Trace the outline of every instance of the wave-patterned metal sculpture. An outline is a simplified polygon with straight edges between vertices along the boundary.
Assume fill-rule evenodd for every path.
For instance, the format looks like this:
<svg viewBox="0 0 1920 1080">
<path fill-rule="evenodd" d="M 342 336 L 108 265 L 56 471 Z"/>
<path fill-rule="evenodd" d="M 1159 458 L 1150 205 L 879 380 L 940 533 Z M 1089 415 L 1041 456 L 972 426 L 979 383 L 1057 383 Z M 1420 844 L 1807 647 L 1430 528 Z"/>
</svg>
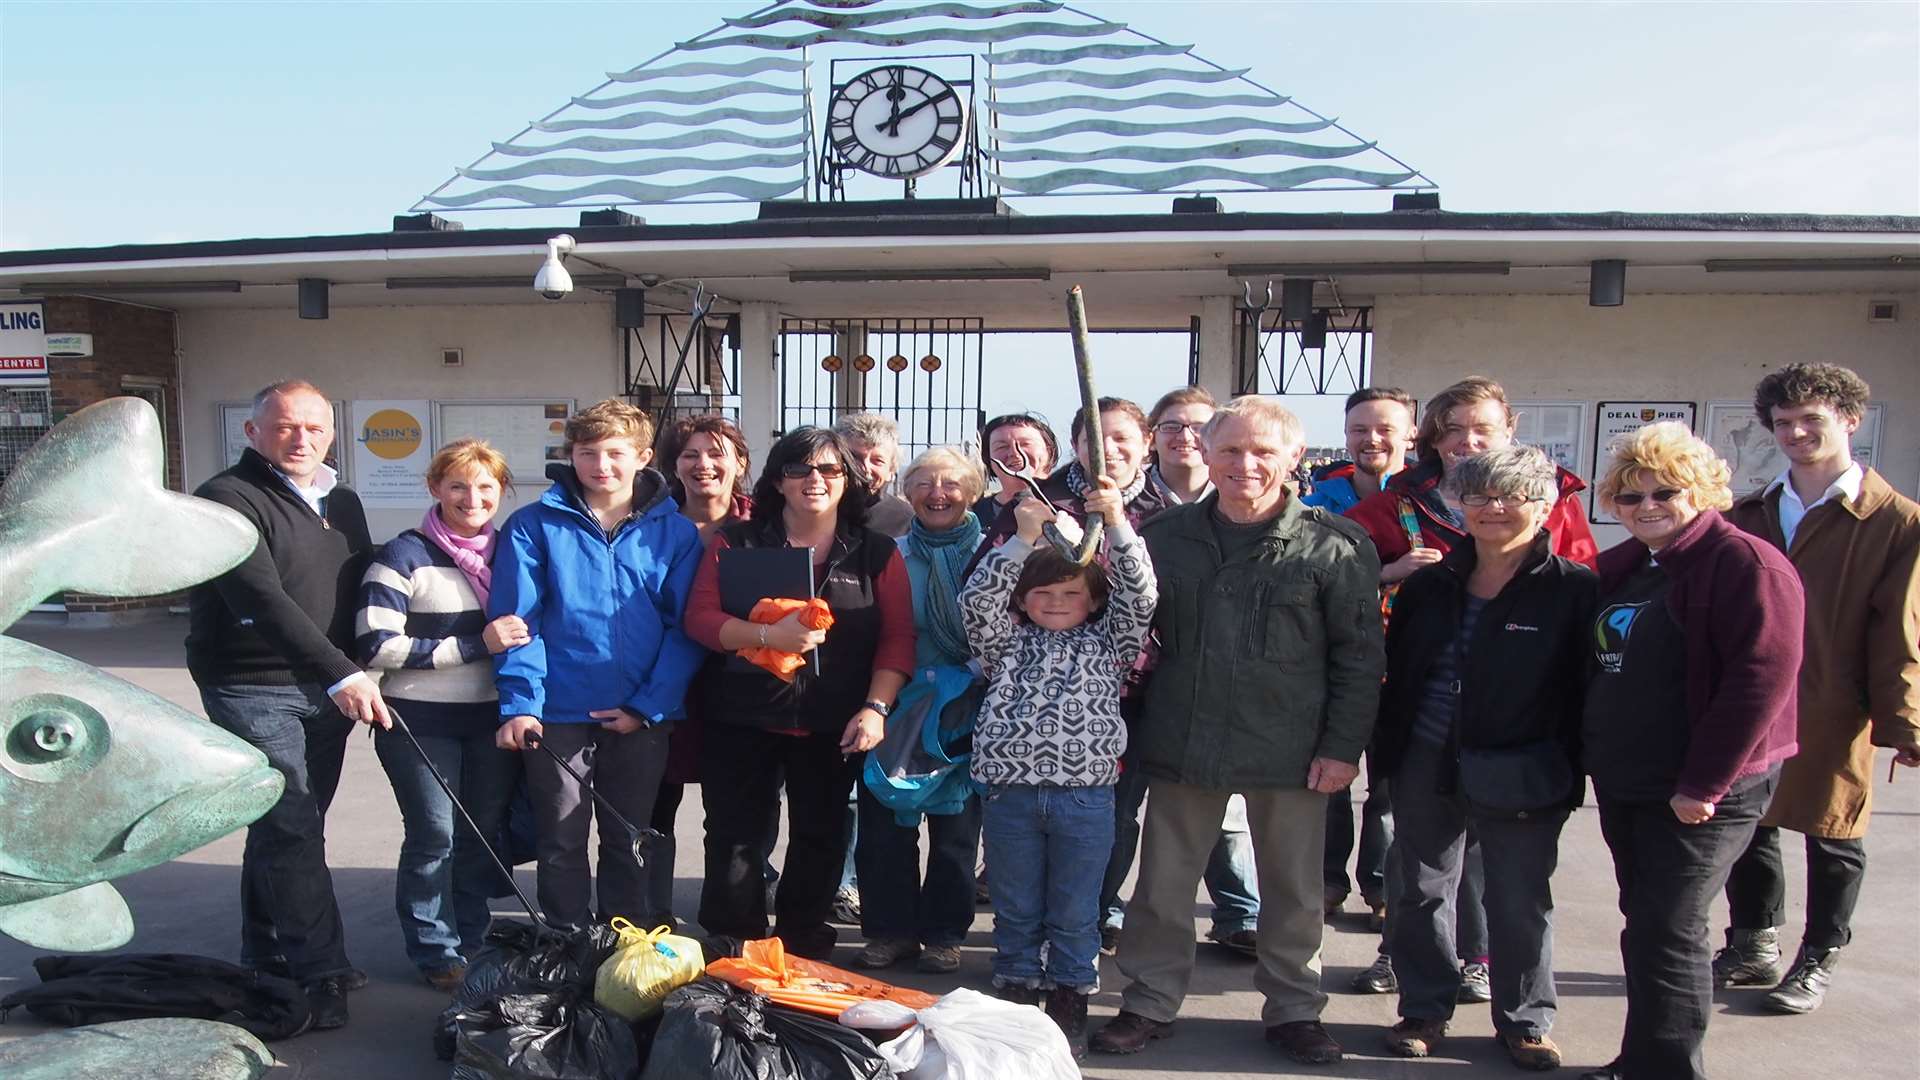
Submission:
<svg viewBox="0 0 1920 1080">
<path fill-rule="evenodd" d="M 1034 0 L 778 0 L 618 73 L 492 149 L 420 201 L 416 209 L 586 206 L 806 197 L 820 189 L 811 174 L 822 148 L 816 136 L 833 61 L 889 61 L 888 50 L 923 53 L 930 44 L 976 55 L 986 76 L 977 84 L 978 154 L 990 190 L 1021 196 L 1112 193 L 1432 188 L 1434 182 L 1367 139 L 1250 78 L 1248 69 L 1226 68 L 1194 55 L 1192 45 L 1166 42 L 1063 2 Z M 594 181 L 580 186 L 534 186 L 539 177 Z M 632 132 L 625 138 L 583 132 Z"/>
</svg>

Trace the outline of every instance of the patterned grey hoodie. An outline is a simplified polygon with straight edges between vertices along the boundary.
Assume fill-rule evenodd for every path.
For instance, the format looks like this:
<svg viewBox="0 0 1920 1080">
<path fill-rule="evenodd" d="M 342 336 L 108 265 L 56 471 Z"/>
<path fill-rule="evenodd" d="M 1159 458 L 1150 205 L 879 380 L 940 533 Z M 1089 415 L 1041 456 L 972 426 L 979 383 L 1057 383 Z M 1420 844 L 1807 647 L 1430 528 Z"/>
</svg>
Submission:
<svg viewBox="0 0 1920 1080">
<path fill-rule="evenodd" d="M 1109 524 L 1108 572 L 1112 588 L 1103 612 L 1072 630 L 1051 631 L 1016 618 L 1009 603 L 1031 547 L 1017 536 L 987 553 L 958 596 L 968 639 L 990 682 L 974 733 L 971 775 L 979 784 L 998 785 L 1102 786 L 1114 784 L 1128 736 L 1118 708 L 1124 676 L 1145 644 L 1157 602 L 1156 580 L 1143 542 L 1125 522 Z"/>
</svg>

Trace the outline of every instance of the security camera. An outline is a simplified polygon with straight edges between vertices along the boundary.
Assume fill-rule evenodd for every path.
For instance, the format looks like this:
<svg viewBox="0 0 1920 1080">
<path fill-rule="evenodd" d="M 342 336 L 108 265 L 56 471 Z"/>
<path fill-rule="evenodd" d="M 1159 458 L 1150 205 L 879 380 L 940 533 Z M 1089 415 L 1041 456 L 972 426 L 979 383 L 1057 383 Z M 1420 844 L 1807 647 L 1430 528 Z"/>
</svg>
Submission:
<svg viewBox="0 0 1920 1080">
<path fill-rule="evenodd" d="M 542 266 L 535 276 L 533 288 L 549 301 L 561 300 L 573 291 L 573 281 L 562 261 L 562 256 L 573 251 L 576 243 L 575 238 L 568 234 L 561 234 L 547 241 L 547 254 Z"/>
</svg>

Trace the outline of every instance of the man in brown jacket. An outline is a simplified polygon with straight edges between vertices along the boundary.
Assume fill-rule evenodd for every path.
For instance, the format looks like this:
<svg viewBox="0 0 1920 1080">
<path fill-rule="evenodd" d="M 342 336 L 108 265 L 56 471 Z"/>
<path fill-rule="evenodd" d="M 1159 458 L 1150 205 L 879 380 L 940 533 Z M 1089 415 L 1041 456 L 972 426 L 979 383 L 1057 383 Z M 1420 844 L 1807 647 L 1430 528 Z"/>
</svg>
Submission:
<svg viewBox="0 0 1920 1080">
<path fill-rule="evenodd" d="M 1854 371 L 1831 364 L 1795 364 L 1766 376 L 1757 386 L 1755 405 L 1790 464 L 1768 487 L 1737 502 L 1727 516 L 1734 524 L 1785 551 L 1801 575 L 1806 594 L 1805 651 L 1799 681 L 1798 755 L 1785 762 L 1773 804 L 1728 880 L 1731 926 L 1713 965 L 1718 986 L 1776 985 L 1764 1001 L 1772 1012 L 1807 1013 L 1820 1006 L 1842 947 L 1851 941 L 1850 922 L 1865 871 L 1864 837 L 1870 812 L 1874 747 L 1893 747 L 1898 764 L 1920 767 L 1920 505 L 1895 492 L 1877 472 L 1853 461 L 1849 441 L 1864 414 L 1870 388 Z M 1807 922 L 1795 965 L 1781 978 L 1778 926 L 1784 921 L 1785 885 L 1779 829 L 1805 834 L 1808 865 Z"/>
</svg>

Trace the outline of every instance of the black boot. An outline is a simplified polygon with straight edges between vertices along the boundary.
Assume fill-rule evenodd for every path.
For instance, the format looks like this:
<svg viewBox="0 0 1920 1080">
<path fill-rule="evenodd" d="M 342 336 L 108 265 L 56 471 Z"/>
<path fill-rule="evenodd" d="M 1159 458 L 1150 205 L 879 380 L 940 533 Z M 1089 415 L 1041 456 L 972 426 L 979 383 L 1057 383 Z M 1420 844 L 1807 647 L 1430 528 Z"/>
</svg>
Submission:
<svg viewBox="0 0 1920 1080">
<path fill-rule="evenodd" d="M 1832 971 L 1836 965 L 1841 948 L 1809 948 L 1803 945 L 1793 967 L 1776 988 L 1765 997 L 1763 1004 L 1770 1011 L 1793 1014 L 1810 1013 L 1819 1007 L 1830 984 Z"/>
<path fill-rule="evenodd" d="M 1088 996 L 1075 987 L 1057 986 L 1052 989 L 1047 998 L 1045 1011 L 1065 1035 L 1075 1060 L 1083 1059 L 1086 1051 L 1086 1035 L 1088 1008 Z"/>
<path fill-rule="evenodd" d="M 1745 930 L 1730 928 L 1726 932 L 1726 947 L 1716 952 L 1712 962 L 1713 981 L 1716 988 L 1751 986 L 1766 986 L 1778 983 L 1783 973 L 1777 928 Z"/>
<path fill-rule="evenodd" d="M 1036 987 L 1032 987 L 1021 984 L 1009 984 L 994 987 L 993 996 L 1000 1000 L 1015 1004 L 1039 1006 L 1041 1002 L 1041 991 Z"/>
</svg>

